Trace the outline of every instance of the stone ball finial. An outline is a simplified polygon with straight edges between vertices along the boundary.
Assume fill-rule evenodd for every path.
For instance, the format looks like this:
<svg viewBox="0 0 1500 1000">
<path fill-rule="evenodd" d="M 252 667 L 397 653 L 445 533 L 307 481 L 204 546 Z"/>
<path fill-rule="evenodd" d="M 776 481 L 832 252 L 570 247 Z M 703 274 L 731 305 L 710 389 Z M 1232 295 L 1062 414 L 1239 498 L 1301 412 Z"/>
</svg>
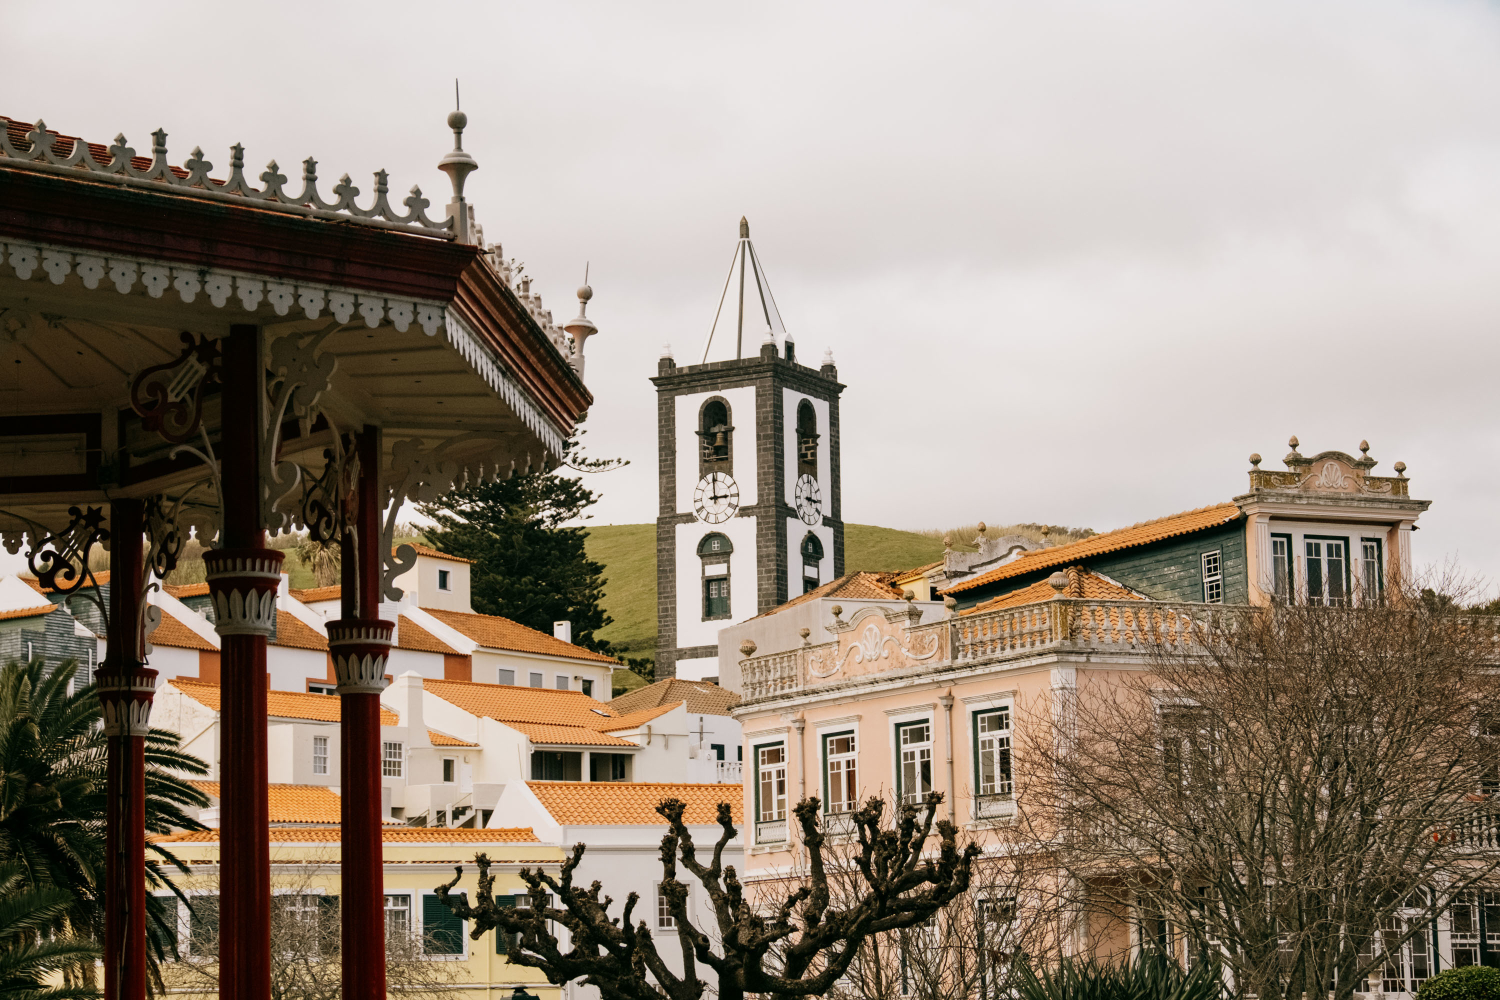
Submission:
<svg viewBox="0 0 1500 1000">
<path fill-rule="evenodd" d="M 980 536 L 984 536 L 987 531 L 987 526 L 984 521 L 980 521 L 977 526 L 977 530 Z"/>
<path fill-rule="evenodd" d="M 1407 468 L 1406 464 L 1402 461 L 1397 461 L 1393 467 L 1399 476 L 1404 477 L 1404 474 Z"/>
<path fill-rule="evenodd" d="M 1362 456 L 1367 455 L 1370 448 L 1370 446 L 1367 440 L 1362 440 L 1359 446 Z"/>
<path fill-rule="evenodd" d="M 811 633 L 811 629 L 807 627 L 802 627 L 799 631 L 799 636 L 805 640 L 808 639 Z"/>
<path fill-rule="evenodd" d="M 836 621 L 841 616 L 843 609 L 840 605 L 835 605 L 830 609 Z"/>
<path fill-rule="evenodd" d="M 1288 444 L 1294 451 L 1299 445 L 1299 439 L 1294 435 L 1289 438 Z"/>
<path fill-rule="evenodd" d="M 578 288 L 577 292 L 577 296 L 580 302 L 586 303 L 591 300 L 593 293 L 592 289 L 587 283 Z"/>
<path fill-rule="evenodd" d="M 1051 574 L 1048 578 L 1048 582 L 1051 587 L 1060 594 L 1069 586 L 1069 578 L 1066 572 L 1058 571 Z"/>
<path fill-rule="evenodd" d="M 1262 456 L 1258 453 L 1252 453 L 1249 457 L 1249 461 L 1252 467 L 1258 468 L 1258 467 L 1262 460 Z"/>
<path fill-rule="evenodd" d="M 756 652 L 757 646 L 753 640 L 747 639 L 740 644 L 739 649 L 743 656 L 748 658 Z"/>
<path fill-rule="evenodd" d="M 951 550 L 952 544 L 952 538 L 950 534 L 945 534 L 942 539 L 945 551 L 947 550 Z"/>
<path fill-rule="evenodd" d="M 450 128 L 456 131 L 461 131 L 467 126 L 467 114 L 459 110 L 454 110 L 447 115 L 447 123 Z"/>
<path fill-rule="evenodd" d="M 915 599 L 915 593 L 912 589 L 908 588 L 903 591 L 903 599 L 908 602 L 913 602 Z"/>
<path fill-rule="evenodd" d="M 951 596 L 945 597 L 943 602 L 945 608 L 950 615 L 955 614 L 957 607 L 957 599 Z"/>
</svg>

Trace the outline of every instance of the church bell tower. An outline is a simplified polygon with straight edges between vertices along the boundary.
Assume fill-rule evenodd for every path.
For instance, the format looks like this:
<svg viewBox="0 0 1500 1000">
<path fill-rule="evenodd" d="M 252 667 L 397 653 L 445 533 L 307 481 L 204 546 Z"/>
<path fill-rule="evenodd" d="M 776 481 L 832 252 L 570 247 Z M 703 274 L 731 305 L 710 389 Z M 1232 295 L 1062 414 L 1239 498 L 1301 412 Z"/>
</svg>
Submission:
<svg viewBox="0 0 1500 1000">
<path fill-rule="evenodd" d="M 748 222 L 742 218 L 731 270 L 701 355 L 679 368 L 669 349 L 663 353 L 654 382 L 658 392 L 659 514 L 657 521 L 658 635 L 655 676 L 699 680 L 718 676 L 718 630 L 773 608 L 844 573 L 844 535 L 841 514 L 838 399 L 842 389 L 830 350 L 816 369 L 799 363 L 793 337 L 786 331 L 749 234 Z"/>
</svg>

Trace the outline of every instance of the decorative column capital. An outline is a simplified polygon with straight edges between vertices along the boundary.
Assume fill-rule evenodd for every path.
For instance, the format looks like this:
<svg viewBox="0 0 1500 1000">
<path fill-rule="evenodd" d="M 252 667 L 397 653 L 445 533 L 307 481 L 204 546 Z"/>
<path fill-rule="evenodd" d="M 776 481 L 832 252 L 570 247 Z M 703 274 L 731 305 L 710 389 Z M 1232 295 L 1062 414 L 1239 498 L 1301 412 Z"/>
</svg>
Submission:
<svg viewBox="0 0 1500 1000">
<path fill-rule="evenodd" d="M 275 601 L 280 582 L 283 553 L 277 550 L 256 548 L 252 549 L 218 549 L 205 552 L 206 576 L 217 619 L 215 627 L 219 635 L 258 635 L 271 638 L 275 635 Z"/>
<path fill-rule="evenodd" d="M 130 671 L 120 671 L 107 666 L 100 669 L 95 679 L 103 714 L 103 727 L 106 736 L 147 736 L 150 729 L 149 720 L 158 674 L 156 670 L 132 663 Z"/>
<path fill-rule="evenodd" d="M 394 632 L 394 623 L 377 619 L 341 619 L 327 623 L 326 627 L 337 680 L 336 694 L 379 694 L 387 687 L 386 666 Z"/>
</svg>

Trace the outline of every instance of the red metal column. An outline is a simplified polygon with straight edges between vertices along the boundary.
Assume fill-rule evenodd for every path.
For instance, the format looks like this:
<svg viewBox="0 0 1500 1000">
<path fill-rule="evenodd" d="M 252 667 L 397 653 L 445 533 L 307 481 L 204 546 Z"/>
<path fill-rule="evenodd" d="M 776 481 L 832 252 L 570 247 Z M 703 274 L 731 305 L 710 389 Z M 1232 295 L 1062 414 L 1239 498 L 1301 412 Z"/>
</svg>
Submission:
<svg viewBox="0 0 1500 1000">
<path fill-rule="evenodd" d="M 222 522 L 219 548 L 206 553 L 207 577 L 216 615 L 216 628 L 221 636 L 222 744 L 220 951 L 220 996 L 226 1000 L 268 1000 L 270 993 L 270 880 L 266 700 L 267 640 L 275 631 L 275 600 L 283 554 L 265 548 L 261 503 L 260 467 L 265 400 L 264 367 L 258 327 L 236 324 L 223 342 Z"/>
<path fill-rule="evenodd" d="M 381 747 L 379 694 L 384 688 L 386 663 L 393 632 L 393 623 L 379 619 L 384 554 L 381 550 L 381 518 L 383 507 L 379 478 L 382 451 L 379 427 L 367 426 L 358 435 L 355 452 L 360 465 L 353 530 L 341 537 L 341 619 L 327 626 L 341 701 L 341 890 L 343 995 L 352 1000 L 383 1000 L 386 995 L 386 977 L 383 888 Z"/>
<path fill-rule="evenodd" d="M 147 983 L 146 944 L 144 738 L 149 730 L 149 717 L 157 672 L 143 666 L 143 619 L 142 610 L 144 502 L 140 500 L 116 500 L 111 503 L 110 530 L 114 541 L 110 553 L 111 585 L 106 657 L 97 675 L 107 741 L 107 782 L 104 986 L 106 1000 L 145 1000 Z"/>
</svg>

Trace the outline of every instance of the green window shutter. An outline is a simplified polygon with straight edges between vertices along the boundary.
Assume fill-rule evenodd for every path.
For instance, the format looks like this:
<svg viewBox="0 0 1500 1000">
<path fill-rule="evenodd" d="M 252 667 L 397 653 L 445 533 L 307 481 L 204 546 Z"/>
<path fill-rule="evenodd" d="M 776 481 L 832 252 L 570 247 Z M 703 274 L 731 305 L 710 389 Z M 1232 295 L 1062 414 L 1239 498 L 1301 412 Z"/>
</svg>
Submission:
<svg viewBox="0 0 1500 1000">
<path fill-rule="evenodd" d="M 496 954 L 503 955 L 508 954 L 509 949 L 510 935 L 498 926 L 495 930 L 495 938 Z M 496 907 L 505 908 L 515 908 L 515 897 L 510 895 L 495 896 Z"/>
<path fill-rule="evenodd" d="M 147 932 L 153 946 L 169 959 L 180 955 L 178 938 L 179 902 L 175 896 L 160 896 L 152 895 L 147 897 L 147 906 L 150 919 L 147 925 Z"/>
<path fill-rule="evenodd" d="M 425 894 L 423 898 L 423 914 L 424 952 L 430 955 L 463 955 L 463 921 L 458 917 L 433 894 Z"/>
</svg>

